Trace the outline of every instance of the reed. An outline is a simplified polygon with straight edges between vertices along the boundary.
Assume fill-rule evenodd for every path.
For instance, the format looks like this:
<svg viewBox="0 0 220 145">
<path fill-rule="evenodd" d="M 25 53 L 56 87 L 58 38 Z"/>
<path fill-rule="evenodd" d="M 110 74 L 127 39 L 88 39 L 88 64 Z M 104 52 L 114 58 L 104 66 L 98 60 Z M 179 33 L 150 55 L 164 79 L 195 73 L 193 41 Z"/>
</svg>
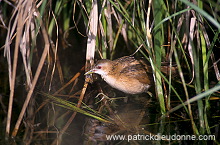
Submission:
<svg viewBox="0 0 220 145">
<path fill-rule="evenodd" d="M 0 55 L 6 58 L 0 63 L 7 72 L 8 80 L 5 75 L 1 76 L 1 82 L 10 82 L 5 84 L 2 94 L 7 94 L 9 97 L 6 104 L 7 108 L 7 120 L 5 126 L 6 130 L 4 133 L 6 139 L 17 136 L 20 131 L 20 127 L 25 114 L 30 108 L 35 110 L 26 114 L 35 122 L 36 113 L 43 108 L 48 105 L 51 111 L 53 108 L 48 102 L 44 102 L 35 109 L 35 102 L 39 99 L 36 97 L 39 87 L 47 94 L 52 94 L 56 96 L 72 94 L 77 85 L 78 81 L 84 70 L 79 70 L 85 63 L 85 71 L 90 69 L 94 63 L 95 59 L 100 58 L 114 59 L 126 55 L 134 55 L 138 57 L 145 57 L 149 62 L 153 70 L 153 74 L 155 85 L 155 94 L 153 95 L 159 103 L 160 115 L 165 117 L 184 111 L 187 119 L 189 117 L 191 129 L 195 135 L 216 133 L 211 128 L 215 127 L 210 125 L 213 112 L 209 111 L 214 107 L 212 99 L 219 100 L 219 83 L 220 79 L 219 66 L 219 37 L 220 29 L 219 2 L 211 0 L 205 1 L 200 0 L 191 2 L 187 0 L 172 1 L 166 0 L 128 0 L 124 1 L 116 0 L 96 0 L 88 1 L 74 0 L 70 1 L 66 0 L 47 1 L 22 0 L 17 2 L 13 1 L 4 1 L 0 7 L 1 10 L 0 19 L 1 42 Z M 81 109 L 86 91 L 89 82 L 94 81 L 87 77 L 83 80 L 84 86 L 81 92 L 74 96 L 76 103 L 72 104 L 64 99 L 57 98 L 50 95 L 42 95 L 44 99 L 48 97 L 60 103 L 59 106 L 69 109 L 75 112 L 65 124 L 59 137 L 52 143 L 61 142 L 61 134 L 66 131 L 78 112 L 103 121 L 108 120 L 98 112 L 92 112 L 95 110 Z M 64 65 L 65 57 L 62 57 L 64 50 L 75 49 L 73 56 L 79 58 L 85 57 L 84 62 L 80 63 L 81 67 L 77 69 L 75 76 L 71 77 L 69 74 L 69 66 Z M 160 70 L 162 63 L 167 62 L 171 66 L 175 63 L 178 73 L 178 77 L 174 76 L 170 71 L 166 77 Z M 17 117 L 13 116 L 15 97 L 19 100 L 24 100 Z M 24 140 L 31 136 L 37 139 L 38 137 L 33 133 L 34 129 L 29 126 L 25 134 Z M 21 95 L 16 94 L 18 86 L 22 88 L 24 97 L 18 98 Z M 165 119 L 163 118 L 160 123 L 160 132 L 165 132 L 164 125 Z M 84 54 L 77 55 L 77 51 L 81 44 L 86 44 L 81 50 Z M 73 38 L 74 43 L 70 45 L 69 38 Z M 216 107 L 216 112 L 220 112 L 219 107 Z M 111 112 L 111 107 L 107 106 L 109 112 Z M 178 99 L 178 104 L 172 103 Z M 45 120 L 49 122 L 49 118 L 43 118 Z M 55 83 L 58 88 L 52 87 Z M 16 120 L 13 124 L 10 120 Z M 31 140 L 25 143 L 30 144 Z M 20 85 L 21 82 L 26 85 Z"/>
</svg>

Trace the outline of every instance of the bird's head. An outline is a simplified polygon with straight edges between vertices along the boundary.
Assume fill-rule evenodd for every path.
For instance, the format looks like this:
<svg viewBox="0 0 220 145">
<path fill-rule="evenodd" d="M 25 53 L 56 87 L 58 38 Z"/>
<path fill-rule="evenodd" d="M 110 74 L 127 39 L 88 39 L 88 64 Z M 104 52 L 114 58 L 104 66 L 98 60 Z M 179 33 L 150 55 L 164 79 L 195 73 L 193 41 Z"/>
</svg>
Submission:
<svg viewBox="0 0 220 145">
<path fill-rule="evenodd" d="M 85 73 L 85 75 L 91 74 L 94 73 L 98 74 L 102 76 L 104 76 L 108 74 L 111 68 L 112 62 L 111 60 L 103 59 L 101 60 L 100 60 L 96 63 L 92 69 Z"/>
</svg>

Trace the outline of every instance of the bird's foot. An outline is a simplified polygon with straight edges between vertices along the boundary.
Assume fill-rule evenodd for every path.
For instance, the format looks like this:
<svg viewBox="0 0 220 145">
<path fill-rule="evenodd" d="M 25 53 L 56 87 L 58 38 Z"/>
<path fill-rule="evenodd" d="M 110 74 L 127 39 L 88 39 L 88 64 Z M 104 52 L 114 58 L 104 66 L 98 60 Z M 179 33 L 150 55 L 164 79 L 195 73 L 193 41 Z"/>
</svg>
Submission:
<svg viewBox="0 0 220 145">
<path fill-rule="evenodd" d="M 111 104 L 113 102 L 114 98 L 110 98 L 106 95 L 103 93 L 99 93 L 95 98 L 99 97 L 100 95 L 101 99 L 95 104 L 97 104 L 102 101 L 104 100 L 108 100 Z"/>
<path fill-rule="evenodd" d="M 103 93 L 99 93 L 95 98 L 99 97 L 100 95 L 101 97 L 101 98 L 96 104 L 104 100 L 106 100 L 110 102 L 111 103 L 113 103 L 114 100 L 118 99 L 122 99 L 126 98 L 124 97 L 110 98 L 106 95 Z"/>
</svg>

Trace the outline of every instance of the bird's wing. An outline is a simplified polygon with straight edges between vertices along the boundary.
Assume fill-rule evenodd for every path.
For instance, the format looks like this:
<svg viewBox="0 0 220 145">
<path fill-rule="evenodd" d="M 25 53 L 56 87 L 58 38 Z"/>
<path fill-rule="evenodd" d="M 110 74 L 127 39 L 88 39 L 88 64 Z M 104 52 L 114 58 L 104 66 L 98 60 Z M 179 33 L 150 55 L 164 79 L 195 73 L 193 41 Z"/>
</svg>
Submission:
<svg viewBox="0 0 220 145">
<path fill-rule="evenodd" d="M 134 64 L 136 65 L 132 65 L 128 67 L 126 67 L 123 69 L 122 69 L 120 73 L 121 77 L 124 77 L 122 76 L 129 78 L 131 80 L 135 79 L 144 84 L 151 84 L 153 79 L 153 77 L 151 73 L 147 73 L 146 71 L 141 64 Z"/>
</svg>

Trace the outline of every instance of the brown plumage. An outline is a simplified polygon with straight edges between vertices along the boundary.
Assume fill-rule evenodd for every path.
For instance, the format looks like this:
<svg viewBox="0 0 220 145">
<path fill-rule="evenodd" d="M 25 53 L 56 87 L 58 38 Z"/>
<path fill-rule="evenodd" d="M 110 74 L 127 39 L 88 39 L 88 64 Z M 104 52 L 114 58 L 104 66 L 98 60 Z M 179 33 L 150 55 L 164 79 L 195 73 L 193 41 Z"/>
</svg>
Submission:
<svg viewBox="0 0 220 145">
<path fill-rule="evenodd" d="M 105 59 L 99 60 L 90 71 L 89 71 L 84 75 L 95 73 L 101 75 L 101 76 L 110 86 L 128 94 L 139 94 L 147 91 L 153 84 L 153 73 L 152 69 L 150 65 L 146 64 L 146 62 L 142 60 L 138 60 L 131 56 L 125 56 L 112 61 L 107 59 Z M 178 73 L 176 68 L 175 66 L 169 67 L 168 63 L 163 63 L 163 64 L 160 69 L 164 74 L 169 74 L 170 70 L 171 72 L 173 77 L 176 77 Z"/>
<path fill-rule="evenodd" d="M 95 73 L 101 75 L 102 78 L 111 86 L 123 92 L 130 94 L 137 94 L 145 92 L 149 89 L 153 82 L 152 69 L 151 71 L 150 67 L 146 67 L 146 64 L 141 61 L 137 60 L 133 57 L 129 56 L 126 56 L 122 57 L 112 61 L 107 59 L 99 60 L 91 70 L 86 73 L 86 75 L 88 74 Z"/>
</svg>

